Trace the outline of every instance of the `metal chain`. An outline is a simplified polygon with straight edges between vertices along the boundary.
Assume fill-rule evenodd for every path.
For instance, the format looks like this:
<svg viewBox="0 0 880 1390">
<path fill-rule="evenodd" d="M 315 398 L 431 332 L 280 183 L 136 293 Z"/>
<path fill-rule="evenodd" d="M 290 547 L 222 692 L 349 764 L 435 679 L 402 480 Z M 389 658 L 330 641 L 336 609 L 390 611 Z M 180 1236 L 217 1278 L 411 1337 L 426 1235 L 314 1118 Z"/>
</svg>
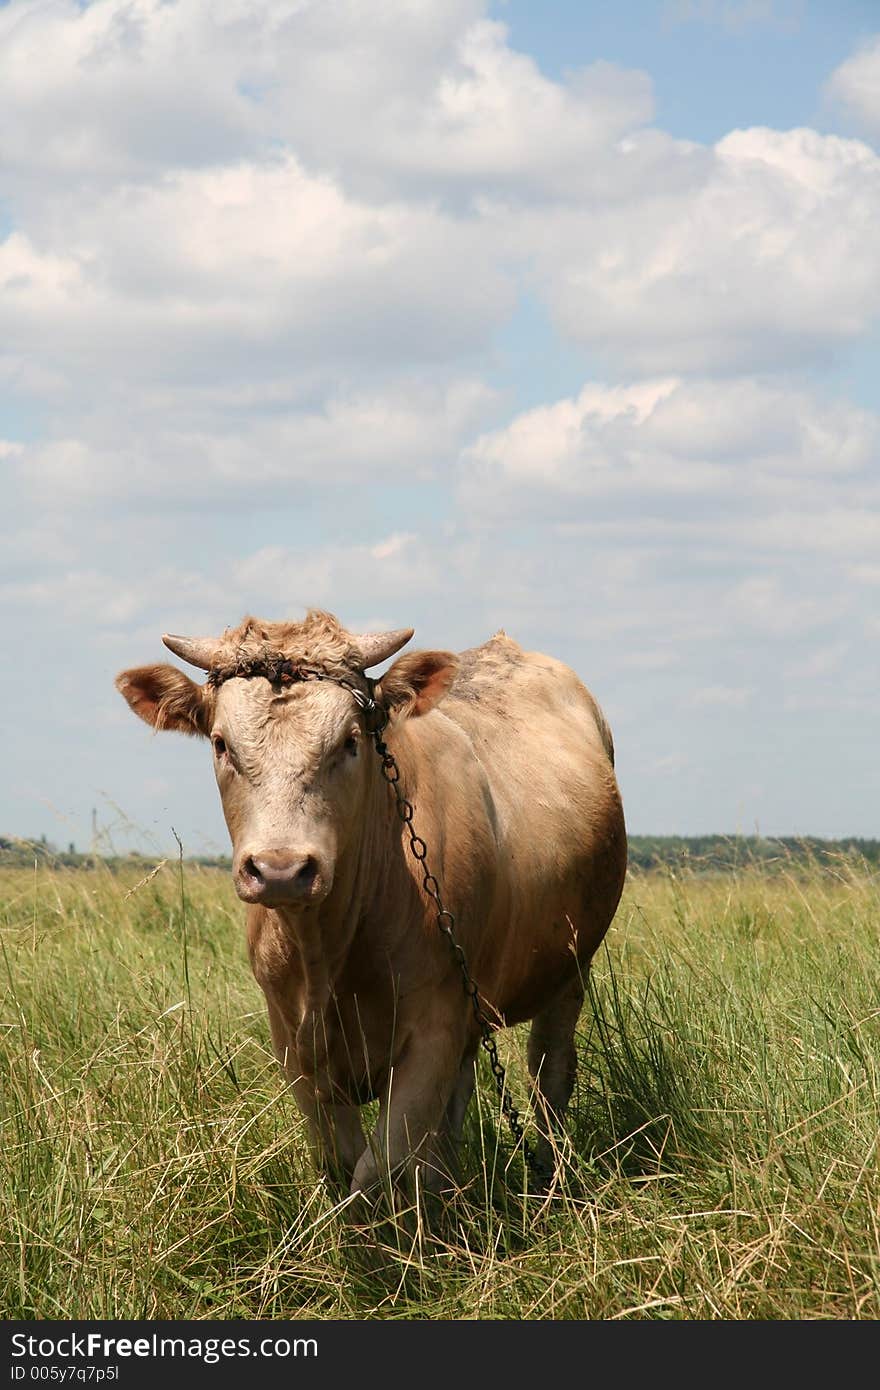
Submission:
<svg viewBox="0 0 880 1390">
<path fill-rule="evenodd" d="M 507 1085 L 505 1069 L 498 1055 L 495 1037 L 496 1026 L 482 1007 L 477 984 L 470 973 L 466 955 L 455 934 L 455 917 L 442 900 L 439 882 L 430 871 L 427 861 L 427 844 L 416 833 L 413 826 L 414 807 L 401 791 L 399 766 L 382 737 L 388 723 L 388 713 L 375 698 L 376 681 L 364 675 L 368 694 L 347 679 L 313 667 L 297 665 L 280 654 L 269 659 L 245 661 L 227 671 L 210 671 L 208 680 L 216 686 L 233 676 L 249 677 L 259 675 L 284 684 L 312 679 L 329 680 L 347 690 L 364 713 L 367 731 L 373 740 L 382 765 L 382 774 L 394 793 L 396 810 L 408 833 L 410 851 L 422 869 L 422 887 L 434 905 L 438 927 L 446 938 L 461 973 L 465 995 L 469 998 L 480 1033 L 480 1044 L 488 1056 L 500 1105 L 516 1145 L 521 1145 L 526 1164 L 535 1177 L 543 1177 L 543 1171 L 532 1146 L 525 1134 L 518 1110 L 512 1102 Z"/>
<path fill-rule="evenodd" d="M 399 766 L 382 738 L 388 719 L 387 714 L 371 695 L 366 701 L 358 690 L 358 703 L 367 715 L 367 727 L 382 762 L 382 774 L 394 793 L 396 810 L 408 833 L 410 851 L 422 869 L 422 887 L 435 906 L 437 926 L 446 938 L 460 970 L 465 994 L 470 1000 L 481 1035 L 480 1044 L 488 1056 L 495 1085 L 501 1107 L 516 1145 L 521 1145 L 526 1164 L 534 1176 L 542 1176 L 542 1170 L 532 1146 L 525 1134 L 518 1110 L 511 1100 L 506 1081 L 505 1069 L 499 1057 L 494 1036 L 496 1029 L 480 1002 L 478 985 L 470 973 L 466 955 L 455 934 L 455 917 L 442 900 L 439 882 L 430 871 L 427 861 L 427 844 L 416 832 L 413 825 L 414 807 L 401 791 Z M 377 715 L 380 721 L 377 727 L 370 725 Z"/>
</svg>

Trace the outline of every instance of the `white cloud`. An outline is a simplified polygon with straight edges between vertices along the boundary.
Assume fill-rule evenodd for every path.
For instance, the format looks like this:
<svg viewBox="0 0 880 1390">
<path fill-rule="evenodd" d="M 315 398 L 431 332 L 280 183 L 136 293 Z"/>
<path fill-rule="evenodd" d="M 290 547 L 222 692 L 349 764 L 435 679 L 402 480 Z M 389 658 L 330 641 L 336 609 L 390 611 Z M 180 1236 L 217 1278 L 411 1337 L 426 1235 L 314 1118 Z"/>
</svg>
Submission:
<svg viewBox="0 0 880 1390">
<path fill-rule="evenodd" d="M 0 133 L 0 154 L 6 167 L 28 172 L 34 168 L 88 180 L 148 175 L 171 165 L 200 167 L 252 154 L 258 144 L 285 138 L 279 122 L 287 89 L 306 130 L 324 127 L 331 144 L 334 128 L 363 125 L 382 98 L 393 102 L 401 90 L 415 95 L 452 60 L 461 32 L 485 10 L 480 0 L 421 0 L 416 7 L 380 0 L 366 8 L 356 0 L 339 0 L 330 8 L 318 0 L 267 0 L 260 5 L 193 0 L 171 5 L 161 0 L 96 0 L 85 6 L 74 0 L 13 0 L 0 11 Z"/>
<path fill-rule="evenodd" d="M 866 563 L 850 566 L 847 573 L 859 583 L 870 585 L 880 585 L 880 564 L 874 563 Z"/>
<path fill-rule="evenodd" d="M 17 231 L 0 244 L 0 334 L 71 380 L 124 364 L 126 378 L 188 382 L 279 368 L 280 361 L 309 371 L 356 360 L 437 362 L 481 345 L 512 304 L 512 286 L 495 263 L 492 247 L 474 225 L 423 208 L 392 204 L 377 208 L 348 199 L 333 182 L 307 175 L 293 158 L 283 157 L 264 164 L 169 174 L 151 186 L 121 185 L 98 199 L 59 198 L 41 225 L 42 246 Z"/>
<path fill-rule="evenodd" d="M 741 130 L 708 149 L 649 128 L 651 95 L 648 76 L 600 62 L 556 82 L 510 45 L 504 26 L 487 20 L 480 0 L 422 0 L 418 6 L 273 0 L 263 6 L 162 3 L 158 0 L 98 0 L 84 8 L 72 0 L 15 0 L 0 12 L 0 150 L 9 168 L 8 196 L 15 229 L 0 248 L 1 333 L 50 390 L 97 371 L 186 384 L 263 379 L 283 362 L 292 375 L 345 363 L 440 362 L 485 349 L 510 312 L 522 278 L 546 301 L 558 329 L 617 370 L 638 374 L 776 369 L 815 360 L 864 331 L 880 308 L 880 160 L 866 145 L 810 131 Z"/>
<path fill-rule="evenodd" d="M 369 142 L 358 129 L 349 128 L 337 152 L 346 178 L 371 176 L 374 186 L 436 192 L 508 193 L 515 197 L 570 196 L 583 182 L 584 166 L 597 158 L 604 160 L 616 140 L 650 121 L 653 110 L 651 83 L 647 75 L 600 61 L 569 76 L 564 84 L 545 77 L 531 58 L 508 47 L 506 27 L 498 23 L 482 22 L 461 33 L 453 60 L 432 84 L 402 100 L 382 93 L 371 117 Z M 289 125 L 289 138 L 301 149 L 302 133 L 295 118 Z"/>
<path fill-rule="evenodd" d="M 812 680 L 835 675 L 841 670 L 844 662 L 850 656 L 852 648 L 850 641 L 836 641 L 831 643 L 815 646 L 808 654 L 789 663 L 785 673 L 791 678 Z"/>
<path fill-rule="evenodd" d="M 826 97 L 840 106 L 854 123 L 871 134 L 880 134 L 880 35 L 874 35 L 863 43 L 856 52 L 835 69 L 825 87 Z"/>
<path fill-rule="evenodd" d="M 698 688 L 693 691 L 690 700 L 691 705 L 696 707 L 742 708 L 749 703 L 755 692 L 754 686 L 728 686 L 721 684 L 716 684 Z"/>
<path fill-rule="evenodd" d="M 413 533 L 394 534 L 372 545 L 359 542 L 320 544 L 296 550 L 281 546 L 264 547 L 235 564 L 231 577 L 236 592 L 246 596 L 246 606 L 266 609 L 264 615 L 280 617 L 314 605 L 336 610 L 342 618 L 368 593 L 371 603 L 404 607 L 407 602 L 423 605 L 427 596 L 437 595 L 445 580 L 441 547 Z M 411 620 L 402 611 L 397 625 Z"/>
<path fill-rule="evenodd" d="M 824 511 L 803 521 L 814 530 L 802 543 L 835 533 L 834 521 L 827 516 L 828 487 L 837 479 L 860 478 L 874 461 L 880 439 L 880 422 L 873 414 L 841 401 L 823 400 L 803 390 L 748 378 L 724 382 L 670 378 L 614 387 L 590 384 L 576 397 L 524 412 L 503 428 L 483 435 L 465 451 L 460 472 L 462 492 L 469 504 L 487 511 L 539 507 L 544 515 L 575 521 L 577 507 L 587 519 L 593 506 L 621 494 L 643 500 L 667 496 L 715 498 L 725 506 L 732 500 L 777 498 L 790 506 L 812 496 Z M 880 512 L 863 515 L 863 544 L 873 538 Z M 850 536 L 861 528 L 851 518 L 846 522 Z"/>
<path fill-rule="evenodd" d="M 649 766 L 652 774 L 667 774 L 676 776 L 693 766 L 693 758 L 681 750 L 678 750 L 665 755 L 651 759 Z"/>
<path fill-rule="evenodd" d="M 0 131 L 16 132 L 15 139 L 0 137 L 0 159 L 34 195 L 34 169 L 93 184 L 105 179 L 146 178 L 171 165 L 193 169 L 252 156 L 270 141 L 296 151 L 312 170 L 333 172 L 352 186 L 393 197 L 402 185 L 427 191 L 433 199 L 440 187 L 563 186 L 585 161 L 619 135 L 651 119 L 651 85 L 647 76 L 598 63 L 560 84 L 545 77 L 531 58 L 510 48 L 504 25 L 488 21 L 481 0 L 420 0 L 419 4 L 375 3 L 269 0 L 257 7 L 197 0 L 171 6 L 159 0 L 98 0 L 84 8 L 72 0 L 13 0 L 0 15 Z"/>
<path fill-rule="evenodd" d="M 876 492 L 863 496 L 859 491 L 849 497 L 846 489 L 829 493 L 820 490 L 814 497 L 814 509 L 808 512 L 796 506 L 754 518 L 749 524 L 750 537 L 753 543 L 778 554 L 793 551 L 838 557 L 849 560 L 858 555 L 875 556 L 880 546 L 880 499 Z"/>
<path fill-rule="evenodd" d="M 0 542 L 0 576 L 15 576 L 16 586 L 22 582 L 23 576 L 38 571 L 54 570 L 57 566 L 73 566 L 77 563 L 80 548 L 68 534 L 68 528 L 63 521 L 59 524 L 57 518 L 50 519 L 44 514 L 35 513 L 33 523 L 11 526 Z M 13 593 L 19 593 L 18 588 L 14 586 Z"/>
<path fill-rule="evenodd" d="M 736 624 L 773 638 L 798 638 L 839 619 L 844 615 L 848 604 L 839 591 L 822 594 L 793 593 L 776 572 L 752 575 L 733 586 L 726 595 L 725 603 L 727 615 Z"/>
<path fill-rule="evenodd" d="M 42 399 L 62 397 L 68 387 L 65 375 L 44 365 L 33 357 L 11 352 L 0 352 L 0 386 L 14 398 L 25 399 L 32 397 Z"/>
<path fill-rule="evenodd" d="M 803 129 L 782 132 L 760 128 L 733 132 L 718 143 L 707 160 L 671 146 L 658 157 L 653 177 L 620 202 L 609 196 L 597 204 L 541 211 L 524 219 L 517 233 L 536 261 L 535 282 L 562 331 L 618 368 L 647 373 L 767 370 L 817 359 L 865 330 L 880 310 L 880 240 L 872 232 L 880 220 L 880 159 L 867 145 Z"/>
<path fill-rule="evenodd" d="M 75 622 L 93 632 L 133 625 L 138 618 L 157 609 L 180 608 L 182 595 L 190 610 L 207 606 L 220 607 L 223 602 L 223 589 L 200 573 L 162 565 L 161 561 L 151 564 L 145 563 L 124 579 L 100 569 L 71 569 L 31 580 L 0 583 L 0 611 L 48 612 L 50 624 Z"/>
<path fill-rule="evenodd" d="M 0 160 L 7 169 L 51 171 L 60 176 L 118 176 L 189 158 L 201 162 L 245 144 L 254 116 L 236 81 L 243 55 L 235 53 L 235 37 L 246 43 L 249 25 L 231 17 L 229 6 L 163 4 L 160 0 L 102 0 L 83 6 L 72 0 L 13 0 L 0 13 Z"/>
<path fill-rule="evenodd" d="M 388 382 L 384 392 L 364 390 L 328 399 L 313 407 L 271 407 L 227 413 L 203 400 L 195 407 L 180 403 L 168 419 L 145 408 L 90 418 L 90 436 L 17 447 L 10 465 L 29 499 L 40 499 L 42 507 L 90 509 L 99 501 L 102 509 L 132 508 L 149 499 L 170 507 L 182 501 L 209 501 L 212 508 L 239 507 L 256 489 L 270 489 L 277 505 L 288 503 L 305 488 L 317 492 L 368 478 L 376 486 L 398 481 L 422 482 L 451 466 L 465 439 L 495 405 L 497 396 L 477 380 L 460 380 L 440 386 L 417 379 L 403 383 Z"/>
<path fill-rule="evenodd" d="M 487 18 L 486 0 L 269 0 L 257 7 L 242 0 L 15 0 L 0 8 L 0 386 L 12 399 L 2 415 L 5 537 L 0 546 L 0 602 L 31 666 L 52 650 L 60 679 L 10 690 L 15 728 L 36 730 L 9 752 L 23 784 L 48 756 L 45 732 L 79 721 L 46 775 L 69 773 L 72 802 L 107 758 L 123 769 L 134 727 L 120 701 L 96 745 L 87 731 L 112 698 L 111 672 L 126 662 L 162 658 L 161 630 L 218 630 L 248 610 L 290 617 L 319 602 L 356 626 L 416 624 L 420 643 L 469 646 L 499 626 L 578 668 L 622 727 L 619 768 L 637 816 L 702 820 L 733 802 L 723 778 L 765 776 L 760 740 L 788 699 L 820 707 L 784 682 L 823 682 L 827 709 L 867 708 L 880 538 L 877 416 L 822 392 L 820 370 L 868 329 L 880 307 L 880 160 L 866 144 L 807 131 L 737 130 L 711 148 L 652 128 L 652 79 L 601 61 L 554 80 Z M 767 0 L 694 0 L 688 16 L 728 25 L 778 22 L 792 7 Z M 873 130 L 865 54 L 833 78 L 834 96 Z M 547 385 L 586 357 L 595 380 L 567 400 Z M 169 747 L 167 775 L 177 797 L 180 750 Z M 778 794 L 779 823 L 801 802 Z"/>
<path fill-rule="evenodd" d="M 384 540 L 369 548 L 372 559 L 381 560 L 389 559 L 401 553 L 417 539 L 415 535 L 409 532 L 405 533 L 396 532 Z"/>
</svg>

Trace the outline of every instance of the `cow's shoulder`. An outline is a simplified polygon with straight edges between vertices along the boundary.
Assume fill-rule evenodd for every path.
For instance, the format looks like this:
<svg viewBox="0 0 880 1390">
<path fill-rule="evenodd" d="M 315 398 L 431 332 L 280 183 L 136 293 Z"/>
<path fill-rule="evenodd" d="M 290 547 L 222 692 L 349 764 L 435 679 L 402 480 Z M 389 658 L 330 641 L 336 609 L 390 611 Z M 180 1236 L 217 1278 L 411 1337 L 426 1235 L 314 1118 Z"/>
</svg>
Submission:
<svg viewBox="0 0 880 1390">
<path fill-rule="evenodd" d="M 610 730 L 597 702 L 572 669 L 558 659 L 539 652 L 526 651 L 502 630 L 479 646 L 460 652 L 457 674 L 441 707 L 455 721 L 472 730 L 477 726 L 512 727 L 527 724 L 550 731 L 558 721 L 569 722 L 578 716 L 594 729 L 613 765 L 613 747 Z"/>
<path fill-rule="evenodd" d="M 450 691 L 453 698 L 476 704 L 482 703 L 493 691 L 501 694 L 520 685 L 531 661 L 530 655 L 524 652 L 520 645 L 500 629 L 496 634 L 480 645 L 458 653 L 458 671 Z"/>
<path fill-rule="evenodd" d="M 537 652 L 527 652 L 501 629 L 480 646 L 466 650 L 458 655 L 458 671 L 448 694 L 454 699 L 469 704 L 484 704 L 491 708 L 510 707 L 523 702 L 552 704 L 584 689 L 572 670 L 556 659 Z"/>
</svg>

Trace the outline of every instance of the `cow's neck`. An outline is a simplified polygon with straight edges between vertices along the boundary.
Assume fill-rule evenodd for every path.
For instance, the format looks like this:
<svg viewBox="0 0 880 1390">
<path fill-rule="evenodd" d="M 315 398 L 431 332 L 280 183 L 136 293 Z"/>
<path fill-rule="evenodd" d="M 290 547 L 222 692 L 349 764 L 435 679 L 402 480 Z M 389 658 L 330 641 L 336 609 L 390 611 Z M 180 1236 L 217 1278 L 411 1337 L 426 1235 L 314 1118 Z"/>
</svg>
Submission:
<svg viewBox="0 0 880 1390">
<path fill-rule="evenodd" d="M 283 1013 L 298 1020 L 294 1040 L 300 1073 L 309 1078 L 317 1093 L 332 1094 L 333 1053 L 338 1021 L 337 987 L 342 983 L 340 995 L 345 996 L 351 983 L 342 981 L 349 966 L 356 976 L 367 962 L 370 968 L 391 966 L 389 985 L 393 990 L 391 961 L 400 932 L 405 929 L 405 904 L 413 900 L 413 887 L 401 848 L 400 822 L 377 758 L 370 775 L 359 831 L 336 862 L 333 889 L 321 905 L 313 911 L 295 912 L 279 907 L 272 912 L 270 930 L 276 944 L 274 979 L 260 979 L 271 995 L 283 1001 Z"/>
<path fill-rule="evenodd" d="M 313 911 L 295 912 L 279 908 L 274 911 L 283 936 L 294 946 L 303 1014 L 325 1013 L 333 998 L 336 985 L 344 973 L 362 932 L 378 930 L 382 939 L 379 948 L 391 946 L 397 929 L 391 905 L 402 901 L 401 894 L 412 894 L 412 886 L 401 850 L 400 823 L 378 760 L 370 747 L 365 754 L 376 759 L 368 781 L 364 807 L 357 833 L 339 857 L 335 867 L 333 889 L 321 905 Z"/>
</svg>

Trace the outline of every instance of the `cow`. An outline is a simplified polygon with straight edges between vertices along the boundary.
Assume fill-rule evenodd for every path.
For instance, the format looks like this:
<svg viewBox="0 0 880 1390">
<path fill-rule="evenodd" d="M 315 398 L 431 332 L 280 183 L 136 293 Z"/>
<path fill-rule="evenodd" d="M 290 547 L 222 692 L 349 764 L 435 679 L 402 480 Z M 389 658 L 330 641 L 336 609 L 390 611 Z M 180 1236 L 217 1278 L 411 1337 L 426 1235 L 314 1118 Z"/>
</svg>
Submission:
<svg viewBox="0 0 880 1390">
<path fill-rule="evenodd" d="M 248 617 L 218 638 L 162 637 L 167 649 L 209 676 L 203 686 L 169 663 L 126 670 L 115 681 L 133 711 L 151 726 L 205 737 L 212 746 L 216 779 L 232 844 L 234 889 L 246 905 L 250 965 L 266 999 L 273 1047 L 307 1122 L 312 1150 L 327 1178 L 354 1193 L 413 1179 L 418 1166 L 424 1188 L 444 1190 L 453 1179 L 457 1144 L 474 1083 L 481 1028 L 431 895 L 373 741 L 378 735 L 399 772 L 399 785 L 468 964 L 482 1012 L 499 1028 L 531 1020 L 527 1055 L 537 1114 L 548 1119 L 537 1147 L 537 1163 L 547 1166 L 577 1075 L 574 1035 L 590 963 L 617 910 L 626 871 L 626 836 L 611 733 L 598 704 L 571 669 L 552 657 L 525 651 L 503 632 L 458 655 L 442 650 L 409 651 L 374 681 L 365 673 L 405 647 L 413 629 L 356 635 L 331 614 L 313 608 L 301 622 L 270 622 Z M 359 1108 L 373 1099 L 380 1103 L 373 1135 L 366 1141 Z"/>
</svg>

